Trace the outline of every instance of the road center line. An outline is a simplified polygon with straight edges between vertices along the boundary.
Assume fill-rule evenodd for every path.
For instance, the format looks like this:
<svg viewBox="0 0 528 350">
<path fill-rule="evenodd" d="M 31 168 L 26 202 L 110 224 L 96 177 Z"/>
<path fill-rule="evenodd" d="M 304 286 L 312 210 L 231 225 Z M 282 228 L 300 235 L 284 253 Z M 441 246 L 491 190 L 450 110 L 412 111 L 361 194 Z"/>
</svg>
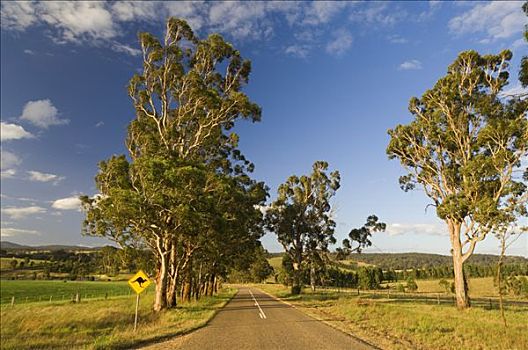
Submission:
<svg viewBox="0 0 528 350">
<path fill-rule="evenodd" d="M 257 306 L 259 310 L 259 314 L 260 318 L 266 319 L 267 318 L 265 314 L 257 301 L 254 295 L 250 289 L 248 289 L 254 301 L 256 306 Z"/>
</svg>

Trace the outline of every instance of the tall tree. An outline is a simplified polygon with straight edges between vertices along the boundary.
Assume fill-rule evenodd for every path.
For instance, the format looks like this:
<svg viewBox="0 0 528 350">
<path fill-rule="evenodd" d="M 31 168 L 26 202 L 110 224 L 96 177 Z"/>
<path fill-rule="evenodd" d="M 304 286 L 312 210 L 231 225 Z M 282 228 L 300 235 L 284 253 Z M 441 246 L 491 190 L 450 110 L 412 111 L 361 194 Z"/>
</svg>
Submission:
<svg viewBox="0 0 528 350">
<path fill-rule="evenodd" d="M 299 294 L 301 290 L 301 274 L 305 264 L 309 264 L 312 288 L 315 288 L 315 271 L 318 264 L 324 263 L 329 244 L 335 243 L 334 233 L 335 223 L 331 216 L 331 207 L 330 200 L 340 186 L 340 174 L 336 170 L 327 175 L 328 163 L 323 161 L 316 161 L 313 165 L 311 174 L 300 176 L 293 175 L 283 184 L 279 186 L 277 198 L 266 212 L 266 228 L 277 235 L 278 239 L 291 259 L 293 266 L 293 273 L 292 294 Z"/>
<path fill-rule="evenodd" d="M 252 194 L 255 190 L 259 194 L 244 202 L 255 213 L 259 212 L 253 207 L 265 200 L 264 185 L 255 182 L 246 175 L 254 166 L 245 159 L 238 149 L 238 136 L 230 130 L 238 119 L 260 120 L 260 109 L 241 90 L 248 81 L 251 68 L 250 62 L 242 58 L 239 52 L 216 33 L 202 40 L 198 39 L 185 21 L 170 17 L 167 22 L 163 43 L 150 33 L 140 33 L 139 38 L 143 54 L 143 72 L 132 77 L 128 90 L 136 111 L 136 117 L 129 125 L 126 143 L 130 157 L 116 156 L 100 164 L 96 182 L 101 195 L 96 198 L 83 197 L 86 218 L 84 233 L 109 237 L 125 245 L 140 243 L 148 246 L 155 254 L 157 263 L 155 311 L 175 305 L 175 292 L 180 270 L 186 269 L 186 283 L 191 283 L 192 255 L 202 247 L 203 235 L 209 235 L 223 222 L 231 220 L 230 216 L 218 208 L 219 204 L 233 202 L 232 193 Z"/>
<path fill-rule="evenodd" d="M 411 123 L 389 130 L 390 140 L 387 150 L 389 158 L 398 158 L 408 173 L 400 178 L 401 188 L 406 191 L 421 185 L 429 198 L 433 201 L 438 217 L 446 222 L 449 232 L 455 279 L 455 291 L 458 308 L 470 307 L 463 264 L 473 253 L 476 245 L 503 222 L 509 220 L 508 214 L 503 210 L 506 203 L 522 195 L 526 190 L 526 186 L 512 175 L 521 165 L 521 159 L 528 154 L 528 121 L 526 117 L 528 101 L 501 98 L 500 92 L 508 82 L 508 70 L 512 52 L 505 50 L 499 54 L 482 56 L 474 51 L 462 52 L 449 67 L 447 75 L 440 79 L 431 90 L 426 91 L 421 98 L 412 98 L 408 108 L 414 119 Z"/>
</svg>

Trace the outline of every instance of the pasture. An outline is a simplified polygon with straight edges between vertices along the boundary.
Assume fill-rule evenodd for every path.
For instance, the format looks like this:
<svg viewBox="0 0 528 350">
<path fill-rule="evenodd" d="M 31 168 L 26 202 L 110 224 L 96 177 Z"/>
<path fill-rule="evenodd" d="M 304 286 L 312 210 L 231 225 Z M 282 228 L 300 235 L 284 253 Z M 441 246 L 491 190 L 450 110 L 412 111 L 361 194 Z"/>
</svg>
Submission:
<svg viewBox="0 0 528 350">
<path fill-rule="evenodd" d="M 132 292 L 126 282 L 110 282 L 88 281 L 29 280 L 0 280 L 0 305 L 11 303 L 12 297 L 15 296 L 15 304 L 33 302 L 45 301 L 49 302 L 51 297 L 51 301 L 70 301 L 75 294 L 79 293 L 82 299 L 102 298 L 128 295 Z"/>
<path fill-rule="evenodd" d="M 154 293 L 142 294 L 140 300 L 138 332 L 133 331 L 135 301 L 135 295 L 107 300 L 95 300 L 78 303 L 34 303 L 12 306 L 6 305 L 1 306 L 1 349 L 21 350 L 26 349 L 127 349 L 163 340 L 204 326 L 227 301 L 235 294 L 235 289 L 221 289 L 218 295 L 179 305 L 177 308 L 161 313 L 153 313 L 152 308 Z"/>
</svg>

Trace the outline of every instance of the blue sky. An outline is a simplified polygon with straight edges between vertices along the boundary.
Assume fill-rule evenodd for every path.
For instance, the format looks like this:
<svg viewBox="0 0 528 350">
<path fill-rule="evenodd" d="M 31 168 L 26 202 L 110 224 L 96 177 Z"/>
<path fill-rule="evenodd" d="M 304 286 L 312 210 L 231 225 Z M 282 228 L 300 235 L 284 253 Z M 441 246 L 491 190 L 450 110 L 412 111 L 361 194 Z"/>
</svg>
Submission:
<svg viewBox="0 0 528 350">
<path fill-rule="evenodd" d="M 2 222 L 2 239 L 25 244 L 71 244 L 100 245 L 105 241 L 79 235 L 82 218 L 76 197 L 80 194 L 95 195 L 94 179 L 98 162 L 114 154 L 125 153 L 124 142 L 126 127 L 135 114 L 126 91 L 127 81 L 141 66 L 136 32 L 148 31 L 161 36 L 167 15 L 185 18 L 202 38 L 212 32 L 219 32 L 252 61 L 253 70 L 245 92 L 263 108 L 262 123 L 242 123 L 237 126 L 242 151 L 256 166 L 255 177 L 268 183 L 273 200 L 277 188 L 289 175 L 308 173 L 314 160 L 327 160 L 332 168 L 341 171 L 342 185 L 334 201 L 337 226 L 336 237 L 340 242 L 351 228 L 361 226 L 368 215 L 375 212 L 388 226 L 387 232 L 374 234 L 372 252 L 397 252 L 416 251 L 449 254 L 449 241 L 445 227 L 435 216 L 434 210 L 424 211 L 428 201 L 423 192 L 404 193 L 399 188 L 397 179 L 403 172 L 397 161 L 389 161 L 385 153 L 388 129 L 411 120 L 406 107 L 411 96 L 419 96 L 439 79 L 460 51 L 474 49 L 482 53 L 496 53 L 509 47 L 514 53 L 510 91 L 520 91 L 516 78 L 520 58 L 528 52 L 521 35 L 528 18 L 521 11 L 522 2 L 242 2 L 115 2 L 1 2 L 1 16 Z M 497 242 L 491 236 L 476 248 L 478 253 L 497 253 Z M 510 248 L 510 254 L 528 255 L 528 243 L 525 236 Z M 273 252 L 281 249 L 269 234 L 262 241 Z"/>
</svg>

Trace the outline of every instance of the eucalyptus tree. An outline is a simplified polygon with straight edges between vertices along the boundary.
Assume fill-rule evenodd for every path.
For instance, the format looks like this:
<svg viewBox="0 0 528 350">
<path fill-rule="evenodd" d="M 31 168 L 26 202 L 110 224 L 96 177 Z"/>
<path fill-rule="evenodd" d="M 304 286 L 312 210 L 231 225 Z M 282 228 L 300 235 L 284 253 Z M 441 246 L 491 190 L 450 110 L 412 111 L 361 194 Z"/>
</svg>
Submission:
<svg viewBox="0 0 528 350">
<path fill-rule="evenodd" d="M 389 131 L 390 141 L 387 150 L 389 158 L 397 158 L 408 173 L 399 179 L 402 190 L 409 191 L 420 185 L 435 207 L 438 217 L 446 222 L 451 243 L 455 280 L 455 293 L 458 308 L 465 308 L 470 306 L 463 266 L 479 242 L 511 217 L 505 210 L 506 204 L 516 200 L 526 191 L 526 186 L 513 175 L 521 166 L 521 159 L 527 156 L 528 146 L 528 121 L 527 116 L 528 100 L 502 98 L 501 91 L 508 82 L 511 52 L 506 50 L 498 54 L 481 56 L 475 51 L 462 52 L 449 67 L 447 74 L 419 98 L 410 99 L 409 110 L 414 118 L 409 124 L 397 126 Z"/>
<path fill-rule="evenodd" d="M 202 40 L 197 37 L 185 21 L 169 17 L 166 26 L 166 32 L 162 42 L 150 33 L 140 33 L 139 38 L 143 55 L 143 72 L 132 77 L 128 89 L 136 114 L 129 126 L 126 142 L 129 157 L 116 156 L 100 163 L 96 181 L 100 194 L 97 198 L 82 197 L 86 216 L 84 233 L 109 237 L 123 245 L 144 244 L 154 251 L 157 263 L 155 311 L 175 305 L 175 292 L 180 270 L 192 262 L 192 255 L 200 246 L 201 235 L 210 232 L 216 221 L 226 214 L 215 209 L 215 204 L 230 201 L 234 187 L 225 187 L 226 177 L 244 177 L 246 184 L 238 185 L 246 188 L 258 185 L 245 174 L 252 171 L 253 165 L 245 159 L 238 149 L 238 136 L 230 131 L 239 119 L 260 121 L 261 109 L 241 91 L 248 81 L 251 68 L 250 62 L 242 58 L 239 52 L 215 33 Z M 258 212 L 254 205 L 260 204 L 262 200 L 243 202 Z"/>
<path fill-rule="evenodd" d="M 312 289 L 315 288 L 315 270 L 318 263 L 324 263 L 329 244 L 336 243 L 333 235 L 336 224 L 332 218 L 330 201 L 340 186 L 340 174 L 336 170 L 327 175 L 328 163 L 323 161 L 316 161 L 313 165 L 311 175 L 290 176 L 285 183 L 279 186 L 277 198 L 266 212 L 266 226 L 269 231 L 274 232 L 292 261 L 293 267 L 293 274 L 292 293 L 299 294 L 301 290 L 301 275 L 305 264 L 309 264 Z"/>
</svg>

